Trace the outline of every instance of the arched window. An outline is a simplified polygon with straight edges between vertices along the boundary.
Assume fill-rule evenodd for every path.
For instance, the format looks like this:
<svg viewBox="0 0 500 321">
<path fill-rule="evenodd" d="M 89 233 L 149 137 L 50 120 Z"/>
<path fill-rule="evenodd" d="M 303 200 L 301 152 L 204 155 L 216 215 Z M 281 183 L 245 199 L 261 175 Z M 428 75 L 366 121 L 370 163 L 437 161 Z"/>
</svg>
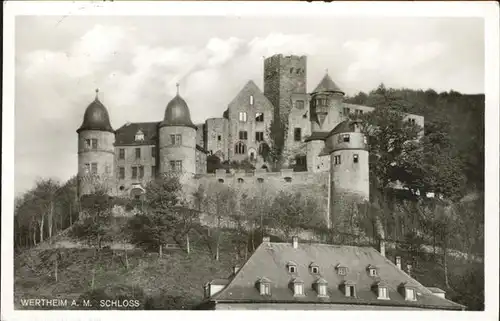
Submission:
<svg viewBox="0 0 500 321">
<path fill-rule="evenodd" d="M 243 142 L 238 142 L 235 146 L 235 153 L 238 154 L 245 154 L 246 152 L 246 148 L 245 144 L 241 143 Z"/>
</svg>

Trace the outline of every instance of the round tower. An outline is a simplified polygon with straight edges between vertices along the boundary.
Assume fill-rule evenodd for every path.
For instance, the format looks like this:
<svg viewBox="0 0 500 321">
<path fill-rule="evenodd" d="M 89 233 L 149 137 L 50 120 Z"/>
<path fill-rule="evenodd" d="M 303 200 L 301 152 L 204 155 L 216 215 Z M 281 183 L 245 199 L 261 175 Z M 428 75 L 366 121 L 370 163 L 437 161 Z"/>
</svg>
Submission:
<svg viewBox="0 0 500 321">
<path fill-rule="evenodd" d="M 356 121 L 346 120 L 337 125 L 328 135 L 325 141 L 325 151 L 330 154 L 331 186 L 330 198 L 332 201 L 331 211 L 335 211 L 336 205 L 340 203 L 343 206 L 347 204 L 357 203 L 361 203 L 369 200 L 369 154 L 367 146 L 366 136 L 360 130 L 360 123 Z"/>
<path fill-rule="evenodd" d="M 186 102 L 179 94 L 179 86 L 177 83 L 177 94 L 168 104 L 165 111 L 164 119 L 159 125 L 159 164 L 161 173 L 172 171 L 184 174 L 196 174 L 196 127 L 191 120 L 189 108 Z"/>
<path fill-rule="evenodd" d="M 96 90 L 96 96 L 93 102 L 89 104 L 85 111 L 82 124 L 77 130 L 78 136 L 78 192 L 79 196 L 91 193 L 97 188 L 104 188 L 108 194 L 111 192 L 114 169 L 114 152 L 115 132 L 111 126 L 108 111 L 98 98 L 98 90 Z"/>
</svg>

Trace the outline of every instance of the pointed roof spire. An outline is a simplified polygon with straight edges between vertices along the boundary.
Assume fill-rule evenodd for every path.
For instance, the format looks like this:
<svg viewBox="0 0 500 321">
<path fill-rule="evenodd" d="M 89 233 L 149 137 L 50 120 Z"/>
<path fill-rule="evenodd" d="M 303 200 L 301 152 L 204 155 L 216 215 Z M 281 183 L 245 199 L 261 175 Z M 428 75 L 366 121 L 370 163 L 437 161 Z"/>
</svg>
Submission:
<svg viewBox="0 0 500 321">
<path fill-rule="evenodd" d="M 95 90 L 96 93 L 95 100 L 98 100 L 98 96 L 99 90 L 97 87 Z"/>
<path fill-rule="evenodd" d="M 177 81 L 176 85 L 177 89 L 176 88 L 177 92 L 177 95 L 179 95 L 179 89 L 180 85 Z"/>
<path fill-rule="evenodd" d="M 313 92 L 313 93 L 326 92 L 345 94 L 333 81 L 329 75 L 328 73 L 328 69 L 326 69 L 326 71 L 325 75 L 321 81 Z"/>
</svg>

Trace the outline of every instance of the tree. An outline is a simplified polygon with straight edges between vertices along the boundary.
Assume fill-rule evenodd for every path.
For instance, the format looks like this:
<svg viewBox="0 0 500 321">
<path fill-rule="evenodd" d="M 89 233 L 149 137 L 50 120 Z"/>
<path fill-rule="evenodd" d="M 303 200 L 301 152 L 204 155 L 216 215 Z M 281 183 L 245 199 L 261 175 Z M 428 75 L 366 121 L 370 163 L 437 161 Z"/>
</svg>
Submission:
<svg viewBox="0 0 500 321">
<path fill-rule="evenodd" d="M 220 257 L 220 247 L 222 240 L 223 230 L 232 214 L 234 214 L 237 204 L 236 193 L 228 186 L 218 183 L 211 183 L 206 189 L 205 196 L 202 207 L 204 212 L 208 214 L 215 221 L 209 229 L 213 231 L 208 235 L 206 235 L 208 241 L 212 243 L 215 248 L 214 258 L 218 261 Z"/>
<path fill-rule="evenodd" d="M 131 232 L 132 242 L 139 245 L 149 247 L 153 246 L 158 248 L 159 256 L 162 256 L 162 246 L 171 239 L 175 237 L 177 228 L 179 223 L 179 219 L 176 214 L 175 207 L 181 204 L 181 195 L 182 186 L 178 176 L 174 173 L 163 173 L 146 186 L 146 192 L 145 196 L 146 204 L 145 212 L 132 218 L 129 223 L 128 228 Z"/>
<path fill-rule="evenodd" d="M 285 146 L 287 138 L 288 132 L 288 119 L 279 115 L 280 114 L 275 113 L 275 115 L 271 121 L 270 125 L 267 131 L 268 132 L 267 136 L 269 137 L 269 144 L 266 146 L 270 147 L 263 152 L 264 160 L 271 165 L 273 171 L 279 171 L 282 167 L 284 162 L 287 157 L 285 154 Z"/>
<path fill-rule="evenodd" d="M 317 217 L 314 215 L 320 212 L 318 204 L 314 199 L 307 197 L 300 192 L 292 193 L 281 191 L 274 200 L 270 208 L 271 213 L 268 214 L 270 219 L 270 225 L 281 232 L 286 239 L 290 239 L 293 235 L 297 234 L 302 229 L 318 226 L 323 221 L 322 218 Z"/>
</svg>

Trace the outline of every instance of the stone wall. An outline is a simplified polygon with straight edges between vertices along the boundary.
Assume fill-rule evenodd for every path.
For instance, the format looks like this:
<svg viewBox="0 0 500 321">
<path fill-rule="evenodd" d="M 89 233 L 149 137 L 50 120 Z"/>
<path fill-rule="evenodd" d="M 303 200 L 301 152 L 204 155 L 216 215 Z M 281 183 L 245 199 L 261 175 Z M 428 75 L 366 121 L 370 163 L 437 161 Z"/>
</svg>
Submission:
<svg viewBox="0 0 500 321">
<path fill-rule="evenodd" d="M 205 137 L 206 141 L 206 145 L 205 149 L 210 153 L 208 154 L 213 154 L 220 158 L 221 161 L 224 161 L 228 159 L 228 120 L 224 118 L 211 118 L 206 120 L 206 132 Z"/>
<path fill-rule="evenodd" d="M 132 146 L 117 146 L 115 150 L 115 178 L 116 178 L 119 190 L 123 191 L 133 184 L 140 184 L 143 186 L 154 177 L 153 173 L 158 170 L 157 157 L 158 151 L 156 145 L 136 145 Z M 144 169 L 144 175 L 141 179 L 138 168 L 137 171 L 137 175 L 134 179 L 132 176 L 132 167 L 136 167 L 139 168 L 141 165 Z M 120 168 L 124 168 L 125 176 L 122 180 L 119 175 L 120 171 Z M 120 149 L 123 149 L 125 153 L 124 159 L 120 159 Z M 140 157 L 136 159 L 136 148 L 140 148 Z"/>
</svg>

